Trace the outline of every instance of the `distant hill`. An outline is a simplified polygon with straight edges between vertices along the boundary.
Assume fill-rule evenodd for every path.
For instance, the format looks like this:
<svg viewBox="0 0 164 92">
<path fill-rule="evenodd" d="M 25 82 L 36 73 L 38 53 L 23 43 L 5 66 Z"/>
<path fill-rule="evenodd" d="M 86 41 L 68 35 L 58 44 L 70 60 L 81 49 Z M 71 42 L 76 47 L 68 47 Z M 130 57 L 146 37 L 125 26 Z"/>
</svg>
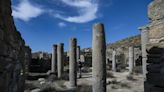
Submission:
<svg viewBox="0 0 164 92">
<path fill-rule="evenodd" d="M 140 48 L 141 44 L 141 35 L 137 35 L 135 36 L 129 37 L 118 41 L 110 44 L 107 44 L 107 49 L 111 48 L 115 48 L 122 47 L 127 48 L 132 45 L 135 46 L 139 46 Z"/>
<path fill-rule="evenodd" d="M 134 45 L 132 46 L 137 46 L 138 47 L 139 46 L 140 48 L 141 44 L 141 35 L 135 35 L 137 36 L 132 36 L 127 38 L 121 39 L 123 40 L 115 41 L 117 42 L 107 44 L 107 49 L 117 48 L 122 47 L 126 49 L 128 49 L 129 46 Z M 83 49 L 81 50 L 83 51 L 91 51 L 91 48 L 85 48 Z"/>
</svg>

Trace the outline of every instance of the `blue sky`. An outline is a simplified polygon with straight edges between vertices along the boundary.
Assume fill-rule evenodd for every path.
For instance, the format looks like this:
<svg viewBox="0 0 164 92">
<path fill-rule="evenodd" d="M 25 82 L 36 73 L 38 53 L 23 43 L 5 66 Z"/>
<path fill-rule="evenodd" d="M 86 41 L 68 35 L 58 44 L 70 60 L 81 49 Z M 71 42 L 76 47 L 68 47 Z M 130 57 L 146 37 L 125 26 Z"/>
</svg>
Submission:
<svg viewBox="0 0 164 92">
<path fill-rule="evenodd" d="M 76 37 L 78 40 L 78 44 L 82 48 L 91 47 L 92 43 L 92 25 L 97 22 L 101 22 L 105 24 L 106 40 L 107 43 L 111 43 L 127 37 L 136 35 L 140 33 L 138 27 L 145 25 L 149 22 L 147 15 L 147 5 L 153 0 L 12 0 L 12 7 L 13 11 L 12 14 L 14 18 L 17 29 L 21 32 L 22 36 L 25 40 L 27 45 L 31 47 L 33 52 L 42 51 L 51 52 L 52 44 L 65 43 L 65 50 L 69 50 L 69 39 L 72 37 Z"/>
</svg>

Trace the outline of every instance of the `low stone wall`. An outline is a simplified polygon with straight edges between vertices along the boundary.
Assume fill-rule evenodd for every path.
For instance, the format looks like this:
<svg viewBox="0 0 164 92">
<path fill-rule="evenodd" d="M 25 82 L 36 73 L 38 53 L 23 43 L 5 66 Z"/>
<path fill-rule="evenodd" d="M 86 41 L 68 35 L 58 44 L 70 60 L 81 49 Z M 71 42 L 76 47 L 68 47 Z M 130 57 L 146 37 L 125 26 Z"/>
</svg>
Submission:
<svg viewBox="0 0 164 92">
<path fill-rule="evenodd" d="M 11 1 L 9 0 L 0 0 L 0 91 L 3 92 L 23 92 L 25 79 L 25 73 L 27 69 L 26 67 L 25 69 L 25 64 L 29 61 L 31 56 L 30 57 L 31 50 L 29 47 L 25 46 L 25 43 L 21 36 L 21 35 L 17 30 L 16 32 L 16 28 L 14 24 L 13 18 L 11 15 L 12 12 L 11 7 Z"/>
</svg>

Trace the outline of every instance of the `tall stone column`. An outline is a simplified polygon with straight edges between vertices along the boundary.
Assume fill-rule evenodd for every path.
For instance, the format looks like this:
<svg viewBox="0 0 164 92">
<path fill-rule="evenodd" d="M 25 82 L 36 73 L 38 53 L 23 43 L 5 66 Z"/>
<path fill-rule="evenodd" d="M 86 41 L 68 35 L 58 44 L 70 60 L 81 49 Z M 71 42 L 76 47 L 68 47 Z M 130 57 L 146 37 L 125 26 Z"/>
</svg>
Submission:
<svg viewBox="0 0 164 92">
<path fill-rule="evenodd" d="M 146 81 L 146 76 L 147 70 L 146 65 L 147 67 L 147 58 L 146 45 L 148 42 L 148 29 L 149 28 L 145 27 L 140 29 L 141 31 L 141 39 L 142 53 L 142 64 L 143 76 Z"/>
<path fill-rule="evenodd" d="M 64 64 L 63 66 L 63 62 L 64 54 L 63 56 L 64 52 L 64 45 L 65 44 L 61 43 L 59 45 L 58 43 L 57 50 L 57 59 L 58 63 L 57 61 L 58 68 L 57 66 L 58 72 L 57 70 L 58 75 L 57 73 L 58 78 L 62 78 L 63 68 Z"/>
<path fill-rule="evenodd" d="M 80 46 L 77 46 L 77 63 L 80 59 Z"/>
<path fill-rule="evenodd" d="M 82 71 L 81 70 L 82 66 L 82 62 L 80 56 L 80 46 L 77 46 L 77 67 L 79 74 L 79 78 L 83 77 L 82 76 Z"/>
<path fill-rule="evenodd" d="M 117 51 L 113 50 L 112 57 L 112 69 L 115 73 L 116 71 L 116 52 Z"/>
<path fill-rule="evenodd" d="M 93 28 L 93 33 L 92 48 L 93 52 L 92 50 L 92 63 L 93 71 L 92 69 L 93 82 L 92 87 L 93 91 L 91 92 L 106 92 L 106 43 L 105 38 L 104 25 L 100 23 L 98 23 L 94 25 Z"/>
<path fill-rule="evenodd" d="M 52 57 L 51 66 L 51 72 L 55 74 L 57 73 L 57 45 L 53 45 Z"/>
<path fill-rule="evenodd" d="M 71 88 L 75 88 L 77 84 L 77 68 L 76 70 L 77 66 L 77 57 L 76 59 L 77 55 L 76 53 L 77 47 L 77 42 L 76 38 L 71 38 L 70 41 L 70 52 L 69 53 L 70 57 L 69 61 L 70 59 L 69 64 L 69 80 L 70 86 Z"/>
<path fill-rule="evenodd" d="M 134 48 L 133 47 L 129 47 L 129 74 L 132 74 L 133 73 L 134 61 Z"/>
</svg>

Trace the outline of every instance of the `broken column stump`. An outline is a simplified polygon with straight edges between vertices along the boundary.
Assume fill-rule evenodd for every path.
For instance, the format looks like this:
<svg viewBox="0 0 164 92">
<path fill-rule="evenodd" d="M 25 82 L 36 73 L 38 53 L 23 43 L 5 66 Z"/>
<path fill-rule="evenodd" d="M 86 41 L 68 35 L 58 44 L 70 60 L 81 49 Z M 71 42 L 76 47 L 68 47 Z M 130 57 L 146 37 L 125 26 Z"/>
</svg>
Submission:
<svg viewBox="0 0 164 92">
<path fill-rule="evenodd" d="M 93 91 L 91 92 L 106 92 L 106 43 L 105 38 L 104 25 L 100 23 L 98 23 L 94 25 L 93 28 L 93 33 L 92 48 L 93 52 L 92 50 L 92 63 L 93 71 L 92 69 L 93 82 L 92 87 Z"/>
</svg>

